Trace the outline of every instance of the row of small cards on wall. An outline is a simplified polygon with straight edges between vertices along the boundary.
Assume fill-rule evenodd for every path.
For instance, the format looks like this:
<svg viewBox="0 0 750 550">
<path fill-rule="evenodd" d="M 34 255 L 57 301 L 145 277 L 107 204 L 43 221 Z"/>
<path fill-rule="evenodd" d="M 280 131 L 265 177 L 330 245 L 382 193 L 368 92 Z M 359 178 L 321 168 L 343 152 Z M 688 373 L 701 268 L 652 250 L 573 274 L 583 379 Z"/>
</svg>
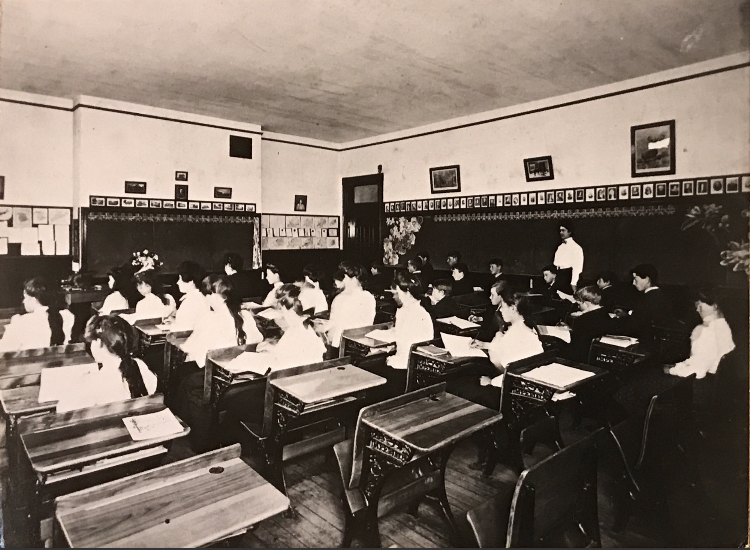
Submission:
<svg viewBox="0 0 750 550">
<path fill-rule="evenodd" d="M 334 249 L 339 248 L 339 216 L 284 215 L 264 214 L 261 217 L 261 249 L 266 250 L 328 249 Z"/>
<path fill-rule="evenodd" d="M 70 255 L 71 251 L 70 236 L 70 229 L 72 218 L 72 210 L 68 208 L 57 208 L 2 205 L 0 209 L 0 255 L 4 256 L 13 253 L 24 256 L 55 255 Z"/>
<path fill-rule="evenodd" d="M 201 201 L 179 201 L 163 199 L 139 199 L 115 197 L 90 196 L 90 207 L 97 207 L 139 208 L 164 209 L 202 210 L 223 211 L 237 211 L 256 212 L 256 203 L 205 202 Z"/>
<path fill-rule="evenodd" d="M 434 210 L 486 208 L 545 205 L 569 203 L 628 200 L 647 200 L 657 198 L 746 192 L 750 192 L 750 175 L 732 176 L 665 182 L 646 183 L 558 190 L 550 190 L 522 193 L 482 195 L 477 196 L 390 202 L 385 203 L 385 212 L 400 212 Z"/>
</svg>

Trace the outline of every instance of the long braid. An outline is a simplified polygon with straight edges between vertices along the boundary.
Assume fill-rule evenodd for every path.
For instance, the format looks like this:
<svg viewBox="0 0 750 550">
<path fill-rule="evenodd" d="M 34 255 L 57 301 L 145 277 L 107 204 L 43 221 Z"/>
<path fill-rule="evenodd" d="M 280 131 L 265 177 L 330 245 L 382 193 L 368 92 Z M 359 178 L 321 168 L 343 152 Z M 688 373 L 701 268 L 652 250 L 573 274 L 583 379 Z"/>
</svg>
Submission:
<svg viewBox="0 0 750 550">
<path fill-rule="evenodd" d="M 133 357 L 129 355 L 122 358 L 119 368 L 122 378 L 127 382 L 131 397 L 131 398 L 135 398 L 147 396 L 148 392 L 143 379 L 139 366 Z"/>
<path fill-rule="evenodd" d="M 63 320 L 60 311 L 55 307 L 49 306 L 47 311 L 48 317 L 48 321 L 51 333 L 50 346 L 63 345 L 65 342 L 65 334 L 63 328 Z"/>
<path fill-rule="evenodd" d="M 245 345 L 247 338 L 246 332 L 244 330 L 244 320 L 241 314 L 241 308 L 239 303 L 236 300 L 230 299 L 226 302 L 227 307 L 233 318 L 235 326 L 237 338 L 237 345 L 241 346 Z"/>
</svg>

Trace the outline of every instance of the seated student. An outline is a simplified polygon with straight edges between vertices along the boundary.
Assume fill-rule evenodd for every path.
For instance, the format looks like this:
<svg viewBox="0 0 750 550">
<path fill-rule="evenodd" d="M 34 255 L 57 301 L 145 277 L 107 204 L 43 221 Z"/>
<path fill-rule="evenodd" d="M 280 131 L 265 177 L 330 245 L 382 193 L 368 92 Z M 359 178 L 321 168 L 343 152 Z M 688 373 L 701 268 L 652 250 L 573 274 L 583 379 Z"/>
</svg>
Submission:
<svg viewBox="0 0 750 550">
<path fill-rule="evenodd" d="M 266 264 L 265 270 L 265 279 L 271 286 L 271 288 L 263 302 L 262 306 L 271 306 L 274 304 L 276 296 L 276 290 L 284 284 L 281 278 L 280 271 L 274 264 Z"/>
<path fill-rule="evenodd" d="M 417 257 L 421 263 L 421 269 L 423 288 L 427 288 L 435 279 L 434 269 L 430 262 L 429 254 L 425 251 L 417 253 Z"/>
<path fill-rule="evenodd" d="M 99 311 L 100 315 L 109 315 L 112 311 L 129 309 L 130 306 L 128 300 L 121 291 L 123 283 L 123 279 L 126 275 L 120 267 L 113 267 L 108 273 L 108 286 L 112 292 L 105 298 Z"/>
<path fill-rule="evenodd" d="M 281 313 L 280 324 L 284 326 L 284 333 L 276 343 L 268 340 L 262 342 L 257 346 L 256 351 L 269 353 L 276 368 L 287 368 L 319 362 L 323 360 L 326 349 L 324 342 L 316 333 L 303 313 L 302 305 L 300 299 L 300 288 L 293 284 L 285 284 L 277 289 L 274 307 Z"/>
<path fill-rule="evenodd" d="M 134 278 L 138 292 L 144 297 L 137 303 L 135 310 L 136 316 L 140 318 L 166 318 L 171 316 L 174 312 L 176 308 L 176 304 L 172 296 L 164 292 L 159 279 L 159 275 L 153 270 L 147 270 L 136 273 Z"/>
<path fill-rule="evenodd" d="M 450 251 L 447 255 L 446 262 L 448 266 L 449 270 L 452 270 L 454 266 L 460 262 L 461 258 L 461 253 L 458 251 Z"/>
<path fill-rule="evenodd" d="M 455 394 L 495 410 L 499 410 L 501 390 L 505 369 L 509 364 L 543 352 L 543 348 L 538 336 L 528 318 L 531 309 L 527 296 L 523 293 L 507 287 L 501 292 L 499 308 L 503 318 L 509 326 L 505 332 L 498 332 L 490 343 L 474 340 L 472 347 L 487 350 L 490 361 L 496 370 L 493 376 L 483 376 L 468 383 L 458 385 L 452 390 Z"/>
<path fill-rule="evenodd" d="M 622 304 L 618 303 L 619 299 L 619 293 L 616 287 L 617 283 L 618 283 L 616 274 L 611 271 L 604 271 L 598 275 L 596 283 L 601 295 L 601 307 L 609 312 L 613 311 L 614 307 Z"/>
<path fill-rule="evenodd" d="M 507 279 L 503 272 L 503 263 L 502 259 L 498 258 L 494 258 L 489 261 L 489 269 L 492 279 L 490 283 L 485 287 L 488 293 L 490 289 L 496 282 L 504 282 L 504 284 L 507 284 Z"/>
<path fill-rule="evenodd" d="M 421 268 L 421 260 L 418 258 L 414 258 L 407 261 L 407 271 L 418 279 L 423 289 L 427 288 L 425 281 L 422 277 Z"/>
<path fill-rule="evenodd" d="M 452 276 L 454 281 L 452 284 L 452 296 L 458 296 L 473 293 L 473 287 L 469 282 L 467 277 L 469 272 L 466 264 L 459 262 L 452 267 Z"/>
<path fill-rule="evenodd" d="M 253 290 L 253 284 L 250 273 L 243 271 L 244 261 L 240 254 L 229 252 L 223 256 L 224 273 L 230 278 L 233 291 L 237 300 L 241 301 L 254 295 Z"/>
<path fill-rule="evenodd" d="M 393 283 L 394 297 L 398 306 L 396 313 L 394 330 L 395 334 L 396 354 L 387 358 L 387 364 L 392 370 L 388 373 L 389 384 L 385 391 L 391 396 L 403 393 L 406 386 L 406 373 L 411 345 L 416 343 L 433 339 L 434 328 L 430 314 L 419 304 L 423 297 L 421 285 L 413 275 L 399 270 L 394 275 Z"/>
<path fill-rule="evenodd" d="M 338 273 L 334 276 L 334 280 L 341 276 L 343 284 L 343 289 L 333 300 L 331 307 L 330 319 L 326 326 L 328 340 L 331 346 L 338 348 L 340 343 L 342 330 L 357 328 L 373 325 L 376 313 L 376 302 L 374 296 L 369 292 L 363 289 L 362 284 L 366 274 L 364 267 L 354 262 L 348 261 L 342 261 Z"/>
<path fill-rule="evenodd" d="M 328 302 L 324 293 L 320 288 L 320 282 L 324 276 L 323 271 L 317 266 L 313 264 L 309 264 L 304 267 L 302 274 L 304 278 L 304 282 L 300 289 L 300 294 L 299 298 L 304 311 L 313 310 L 315 315 L 322 313 L 329 310 Z"/>
<path fill-rule="evenodd" d="M 493 284 L 490 290 L 490 305 L 482 315 L 470 315 L 468 320 L 481 325 L 477 335 L 477 340 L 486 341 L 491 341 L 499 331 L 504 331 L 506 328 L 506 324 L 500 312 L 500 305 L 502 301 L 500 295 L 506 289 L 507 285 L 504 281 L 500 281 Z"/>
<path fill-rule="evenodd" d="M 685 360 L 674 365 L 665 365 L 665 372 L 677 376 L 685 377 L 695 374 L 697 379 L 702 379 L 709 374 L 716 374 L 717 368 L 722 358 L 735 348 L 731 330 L 724 317 L 711 291 L 705 289 L 698 292 L 695 301 L 695 309 L 700 316 L 702 322 L 694 328 L 691 334 L 691 345 L 690 356 Z"/>
<path fill-rule="evenodd" d="M 546 287 L 540 290 L 543 295 L 544 295 L 547 302 L 554 300 L 571 300 L 573 293 L 573 288 L 567 283 L 563 282 L 563 286 L 561 286 L 557 278 L 557 269 L 553 264 L 543 267 L 542 274 Z"/>
<path fill-rule="evenodd" d="M 180 304 L 177 310 L 174 322 L 174 326 L 187 330 L 193 330 L 200 318 L 208 314 L 210 310 L 206 297 L 201 291 L 202 282 L 205 277 L 205 273 L 200 265 L 192 261 L 184 261 L 177 267 L 178 275 L 177 285 L 179 290 L 183 295 L 180 299 Z"/>
<path fill-rule="evenodd" d="M 459 316 L 463 317 L 463 312 L 456 302 L 452 298 L 452 282 L 448 279 L 436 279 L 431 286 L 431 291 L 429 295 L 431 304 L 428 310 L 433 319 L 440 319 L 453 316 Z"/>
<path fill-rule="evenodd" d="M 657 344 L 654 339 L 654 333 L 653 326 L 670 327 L 674 322 L 671 306 L 665 294 L 658 286 L 658 271 L 652 264 L 640 264 L 631 270 L 633 278 L 633 286 L 640 292 L 644 294 L 625 318 L 621 328 L 624 333 L 636 337 L 649 350 L 656 350 Z"/>
<path fill-rule="evenodd" d="M 44 277 L 36 277 L 25 281 L 23 292 L 23 306 L 27 313 L 13 315 L 0 342 L 0 352 L 15 351 L 40 348 L 65 344 L 69 342 L 74 322 L 74 315 L 69 310 L 60 310 L 56 305 L 57 295 Z"/>
<path fill-rule="evenodd" d="M 344 290 L 344 274 L 339 265 L 339 269 L 332 275 L 332 279 L 333 287 L 331 295 L 332 295 L 332 301 L 339 294 Z"/>
<path fill-rule="evenodd" d="M 133 329 L 128 322 L 117 316 L 104 315 L 92 317 L 87 323 L 83 340 L 90 345 L 90 353 L 99 366 L 99 370 L 86 376 L 86 380 L 75 392 L 64 396 L 57 404 L 57 413 L 136 398 L 154 394 L 157 386 L 157 377 L 142 361 L 134 356 L 137 351 L 136 336 Z"/>
<path fill-rule="evenodd" d="M 378 261 L 373 261 L 370 267 L 370 273 L 371 275 L 366 282 L 364 288 L 370 292 L 376 297 L 383 297 L 390 286 L 384 273 L 384 267 L 382 263 Z"/>
<path fill-rule="evenodd" d="M 607 310 L 600 305 L 602 296 L 597 286 L 591 285 L 577 290 L 575 294 L 576 301 L 582 313 L 576 318 L 571 330 L 571 342 L 563 351 L 564 356 L 575 361 L 587 363 L 591 344 L 594 339 L 612 332 L 612 321 Z"/>
</svg>

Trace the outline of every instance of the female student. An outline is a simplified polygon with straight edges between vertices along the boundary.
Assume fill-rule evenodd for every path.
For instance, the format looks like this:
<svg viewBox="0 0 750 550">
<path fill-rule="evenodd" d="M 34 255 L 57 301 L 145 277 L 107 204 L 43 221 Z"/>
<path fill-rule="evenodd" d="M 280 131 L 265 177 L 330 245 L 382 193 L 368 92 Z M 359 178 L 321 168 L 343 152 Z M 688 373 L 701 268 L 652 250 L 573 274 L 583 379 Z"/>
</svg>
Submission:
<svg viewBox="0 0 750 550">
<path fill-rule="evenodd" d="M 40 348 L 65 344 L 69 341 L 74 322 L 74 315 L 69 310 L 59 310 L 55 304 L 57 296 L 43 277 L 37 277 L 28 280 L 24 283 L 23 298 L 23 305 L 27 313 L 14 315 L 7 327 L 0 343 L 0 352 Z"/>
<path fill-rule="evenodd" d="M 316 265 L 309 264 L 304 267 L 303 272 L 304 281 L 301 289 L 299 298 L 304 311 L 313 310 L 315 316 L 328 310 L 329 308 L 326 296 L 320 288 L 320 282 L 324 275 L 322 271 Z"/>
<path fill-rule="evenodd" d="M 339 347 L 342 331 L 347 329 L 365 327 L 373 324 L 376 313 L 376 302 L 373 295 L 362 288 L 366 275 L 364 267 L 351 261 L 342 261 L 339 267 L 339 271 L 334 280 L 341 275 L 343 283 L 343 290 L 332 300 L 330 320 L 327 324 L 327 334 L 328 340 L 333 347 Z"/>
<path fill-rule="evenodd" d="M 265 270 L 265 277 L 267 281 L 272 287 L 263 302 L 262 306 L 272 306 L 274 303 L 276 292 L 283 284 L 283 282 L 281 278 L 279 269 L 274 264 L 267 264 Z"/>
<path fill-rule="evenodd" d="M 180 300 L 180 304 L 177 310 L 174 322 L 175 327 L 187 330 L 193 330 L 200 319 L 207 315 L 211 311 L 205 295 L 201 291 L 201 287 L 205 274 L 201 266 L 195 262 L 191 261 L 184 261 L 177 267 L 178 275 L 177 285 L 179 290 L 183 295 Z"/>
<path fill-rule="evenodd" d="M 148 270 L 136 273 L 134 277 L 137 290 L 143 297 L 136 306 L 135 313 L 138 318 L 166 318 L 173 314 L 176 308 L 175 302 L 171 295 L 166 294 L 163 290 L 157 274 L 154 270 Z"/>
<path fill-rule="evenodd" d="M 322 361 L 326 351 L 325 344 L 308 323 L 307 318 L 302 316 L 303 308 L 299 298 L 300 294 L 300 288 L 293 284 L 284 284 L 276 291 L 274 306 L 281 314 L 280 325 L 285 327 L 283 335 L 275 344 L 271 341 L 264 341 L 257 346 L 256 351 L 269 353 L 269 363 L 273 364 L 274 368 L 286 368 L 314 363 Z"/>
<path fill-rule="evenodd" d="M 90 344 L 90 353 L 99 366 L 98 371 L 86 375 L 77 391 L 63 397 L 57 404 L 57 411 L 61 412 L 151 395 L 156 391 L 157 378 L 140 359 L 133 357 L 136 347 L 136 339 L 132 327 L 124 320 L 117 316 L 104 315 L 91 318 L 86 326 L 84 340 Z"/>
<path fill-rule="evenodd" d="M 113 267 L 108 273 L 108 286 L 112 291 L 105 299 L 99 311 L 100 315 L 109 315 L 112 311 L 129 309 L 129 304 L 128 300 L 122 292 L 123 288 L 123 279 L 125 275 L 121 267 Z"/>
</svg>

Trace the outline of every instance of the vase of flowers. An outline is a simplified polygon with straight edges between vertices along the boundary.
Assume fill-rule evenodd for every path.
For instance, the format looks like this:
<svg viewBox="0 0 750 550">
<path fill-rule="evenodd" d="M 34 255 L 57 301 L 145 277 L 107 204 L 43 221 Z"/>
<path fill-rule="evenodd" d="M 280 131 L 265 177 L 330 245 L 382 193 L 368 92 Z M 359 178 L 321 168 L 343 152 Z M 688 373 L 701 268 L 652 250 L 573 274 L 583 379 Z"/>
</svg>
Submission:
<svg viewBox="0 0 750 550">
<path fill-rule="evenodd" d="M 409 219 L 402 217 L 400 218 L 388 218 L 385 223 L 389 228 L 389 235 L 384 239 L 383 246 L 384 253 L 383 258 L 384 265 L 394 265 L 398 264 L 400 255 L 405 254 L 414 245 L 416 238 L 415 234 L 421 229 L 422 217 L 413 217 Z"/>
<path fill-rule="evenodd" d="M 131 261 L 131 266 L 136 269 L 135 273 L 158 269 L 164 264 L 159 258 L 158 254 L 148 250 L 147 248 L 142 251 L 138 251 L 133 253 Z"/>
</svg>

